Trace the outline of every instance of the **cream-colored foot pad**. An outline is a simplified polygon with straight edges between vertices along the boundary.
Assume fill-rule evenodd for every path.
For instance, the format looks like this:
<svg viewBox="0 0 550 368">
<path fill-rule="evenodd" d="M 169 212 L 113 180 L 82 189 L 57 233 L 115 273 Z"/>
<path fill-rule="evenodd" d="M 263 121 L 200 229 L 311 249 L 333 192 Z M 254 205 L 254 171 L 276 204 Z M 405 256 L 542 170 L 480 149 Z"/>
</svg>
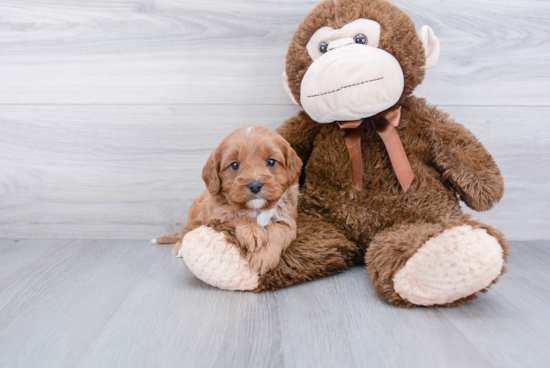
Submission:
<svg viewBox="0 0 550 368">
<path fill-rule="evenodd" d="M 205 226 L 201 226 L 185 235 L 179 253 L 193 274 L 204 282 L 216 287 L 229 290 L 252 290 L 258 287 L 259 280 L 258 275 L 248 264 L 234 245 L 228 242 L 224 234 Z"/>
<path fill-rule="evenodd" d="M 503 266 L 503 251 L 497 239 L 488 234 L 485 229 L 474 229 L 469 225 L 463 225 L 446 230 L 439 235 L 430 239 L 408 260 L 403 268 L 397 272 L 394 278 L 394 289 L 402 298 L 412 303 L 425 306 L 449 303 L 472 294 L 489 286 L 500 274 Z"/>
</svg>

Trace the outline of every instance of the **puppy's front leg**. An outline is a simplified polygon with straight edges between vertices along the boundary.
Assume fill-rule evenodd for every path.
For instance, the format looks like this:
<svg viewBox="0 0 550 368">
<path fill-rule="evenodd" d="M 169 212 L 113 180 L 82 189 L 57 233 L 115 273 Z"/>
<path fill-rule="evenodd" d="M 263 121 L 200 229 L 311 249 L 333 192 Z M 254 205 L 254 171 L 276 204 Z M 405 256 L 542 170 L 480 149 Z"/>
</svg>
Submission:
<svg viewBox="0 0 550 368">
<path fill-rule="evenodd" d="M 247 252 L 247 259 L 250 265 L 262 275 L 275 268 L 278 264 L 282 253 L 296 237 L 296 225 L 295 221 L 289 220 L 287 221 L 279 221 L 268 225 L 264 228 L 267 232 L 268 236 L 267 244 L 256 251 Z"/>
<path fill-rule="evenodd" d="M 256 251 L 263 247 L 267 241 L 268 235 L 266 229 L 259 225 L 255 220 L 248 216 L 240 216 L 232 221 L 235 227 L 235 235 L 239 245 L 249 251 Z"/>
</svg>

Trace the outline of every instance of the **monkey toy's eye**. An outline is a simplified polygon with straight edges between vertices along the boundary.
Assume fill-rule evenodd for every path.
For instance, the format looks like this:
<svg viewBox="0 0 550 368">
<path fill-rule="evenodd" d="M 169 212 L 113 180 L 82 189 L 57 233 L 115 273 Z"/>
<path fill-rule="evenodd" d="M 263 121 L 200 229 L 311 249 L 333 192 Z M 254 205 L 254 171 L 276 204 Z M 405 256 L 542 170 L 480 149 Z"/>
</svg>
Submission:
<svg viewBox="0 0 550 368">
<path fill-rule="evenodd" d="M 367 44 L 367 38 L 364 34 L 360 33 L 361 34 L 357 34 L 354 38 L 355 43 L 362 44 Z"/>
<path fill-rule="evenodd" d="M 239 168 L 239 163 L 235 162 L 233 162 L 230 166 L 232 170 L 238 170 Z"/>
<path fill-rule="evenodd" d="M 328 44 L 324 41 L 319 44 L 319 50 L 322 54 L 326 53 L 328 48 Z"/>
<path fill-rule="evenodd" d="M 268 159 L 267 162 L 267 166 L 272 167 L 274 167 L 276 165 L 276 161 L 273 159 Z"/>
</svg>

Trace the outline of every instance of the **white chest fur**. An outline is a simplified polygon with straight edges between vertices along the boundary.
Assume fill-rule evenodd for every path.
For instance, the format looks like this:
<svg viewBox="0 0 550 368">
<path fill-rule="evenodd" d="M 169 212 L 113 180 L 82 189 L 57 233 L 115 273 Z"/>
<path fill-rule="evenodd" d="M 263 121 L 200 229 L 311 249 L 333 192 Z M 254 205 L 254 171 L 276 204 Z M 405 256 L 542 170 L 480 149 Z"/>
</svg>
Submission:
<svg viewBox="0 0 550 368">
<path fill-rule="evenodd" d="M 265 210 L 247 210 L 242 213 L 246 215 L 255 219 L 260 226 L 264 227 L 267 225 L 272 223 L 274 219 L 278 218 L 278 210 L 279 206 L 275 206 L 277 207 L 271 209 Z"/>
<path fill-rule="evenodd" d="M 274 218 L 277 214 L 277 207 L 270 210 L 261 211 L 256 218 L 257 223 L 261 226 L 265 226 L 264 227 L 272 222 Z"/>
<path fill-rule="evenodd" d="M 255 209 L 257 202 L 255 202 L 248 207 L 253 207 L 249 210 L 245 210 L 241 213 L 255 219 L 260 226 L 264 227 L 280 217 L 279 213 L 285 206 L 284 198 L 286 197 L 287 192 L 285 192 L 274 208 L 264 210 L 256 208 Z M 256 201 L 260 201 L 258 198 L 249 202 Z M 261 205 L 265 205 L 265 200 L 260 200 L 264 203 Z"/>
</svg>

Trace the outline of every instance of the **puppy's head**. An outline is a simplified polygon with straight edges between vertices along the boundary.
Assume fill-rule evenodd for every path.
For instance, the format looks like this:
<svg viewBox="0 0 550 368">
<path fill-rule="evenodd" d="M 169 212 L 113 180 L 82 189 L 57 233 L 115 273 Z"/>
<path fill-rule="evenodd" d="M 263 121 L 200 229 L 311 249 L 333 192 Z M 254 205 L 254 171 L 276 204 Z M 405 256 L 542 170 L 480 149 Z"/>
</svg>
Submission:
<svg viewBox="0 0 550 368">
<path fill-rule="evenodd" d="M 237 130 L 228 135 L 212 153 L 203 169 L 203 178 L 207 188 L 212 195 L 220 194 L 226 198 L 228 202 L 240 209 L 266 209 L 273 208 L 289 186 L 297 181 L 301 172 L 302 162 L 290 145 L 279 134 L 259 126 L 249 126 Z"/>
</svg>

